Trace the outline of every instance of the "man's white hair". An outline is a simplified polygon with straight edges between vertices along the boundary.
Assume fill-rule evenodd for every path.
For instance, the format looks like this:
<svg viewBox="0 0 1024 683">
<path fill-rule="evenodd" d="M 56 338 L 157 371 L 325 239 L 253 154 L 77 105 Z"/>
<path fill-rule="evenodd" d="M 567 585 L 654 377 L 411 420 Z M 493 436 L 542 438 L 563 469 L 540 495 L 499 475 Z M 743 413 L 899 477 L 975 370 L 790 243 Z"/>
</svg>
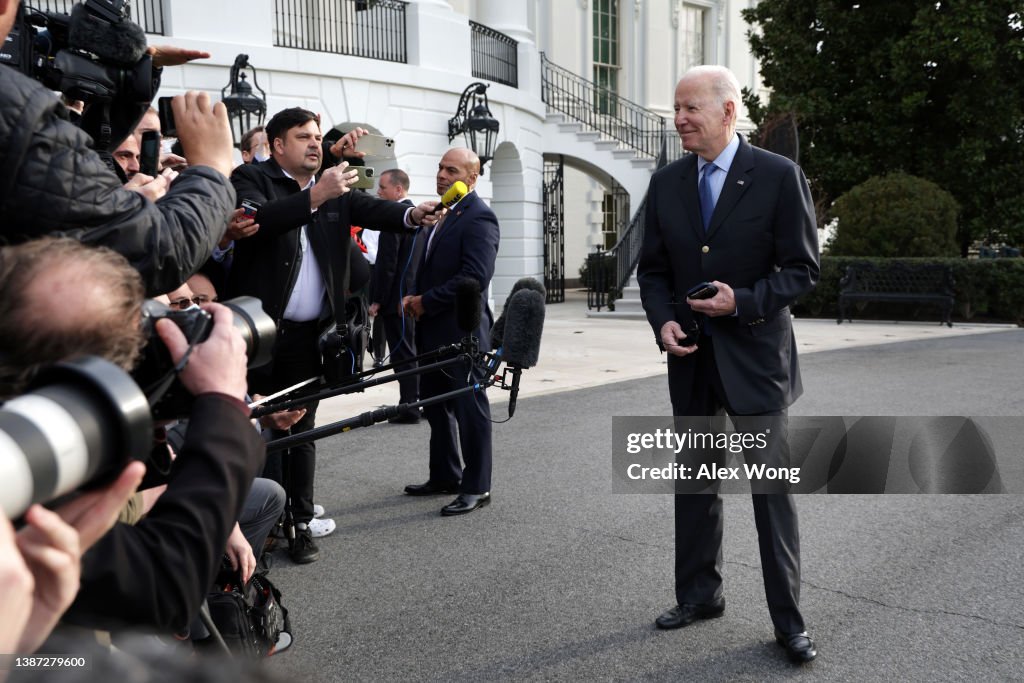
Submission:
<svg viewBox="0 0 1024 683">
<path fill-rule="evenodd" d="M 712 91 L 718 104 L 723 107 L 727 101 L 732 101 L 738 112 L 741 105 L 741 87 L 739 81 L 731 70 L 724 66 L 718 65 L 700 65 L 691 68 L 684 73 L 683 78 L 696 77 L 709 77 L 711 81 Z"/>
</svg>

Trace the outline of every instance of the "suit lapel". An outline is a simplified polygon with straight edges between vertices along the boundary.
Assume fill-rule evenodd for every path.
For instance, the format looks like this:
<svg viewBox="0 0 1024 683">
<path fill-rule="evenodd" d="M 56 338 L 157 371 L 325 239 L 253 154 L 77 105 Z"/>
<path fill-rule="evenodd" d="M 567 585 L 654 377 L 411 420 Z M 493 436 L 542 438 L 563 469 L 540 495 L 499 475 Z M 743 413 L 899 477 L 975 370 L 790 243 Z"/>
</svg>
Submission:
<svg viewBox="0 0 1024 683">
<path fill-rule="evenodd" d="M 425 258 L 425 262 L 432 260 L 437 251 L 441 247 L 440 241 L 450 237 L 454 233 L 453 229 L 458 220 L 476 198 L 475 192 L 467 194 L 456 206 L 451 209 L 444 219 L 444 223 L 440 231 L 433 239 Z"/>
<path fill-rule="evenodd" d="M 713 236 L 723 223 L 752 183 L 750 172 L 753 168 L 753 154 L 750 145 L 741 136 L 740 143 L 712 215 L 707 237 L 708 240 Z"/>
</svg>

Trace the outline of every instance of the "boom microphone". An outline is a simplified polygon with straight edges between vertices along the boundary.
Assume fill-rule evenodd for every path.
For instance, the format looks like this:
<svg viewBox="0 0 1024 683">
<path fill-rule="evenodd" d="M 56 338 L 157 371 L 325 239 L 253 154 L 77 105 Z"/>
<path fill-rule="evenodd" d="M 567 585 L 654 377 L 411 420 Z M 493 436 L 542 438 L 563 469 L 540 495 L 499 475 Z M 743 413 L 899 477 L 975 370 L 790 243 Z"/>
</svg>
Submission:
<svg viewBox="0 0 1024 683">
<path fill-rule="evenodd" d="M 491 342 L 494 349 L 502 346 L 506 322 L 506 316 L 512 297 L 519 291 L 525 289 L 537 292 L 541 295 L 542 300 L 546 300 L 546 290 L 543 284 L 534 278 L 530 277 L 525 277 L 518 280 L 514 285 L 506 299 L 504 307 L 501 314 L 492 327 L 490 334 Z"/>
<path fill-rule="evenodd" d="M 465 277 L 457 283 L 455 293 L 455 307 L 457 324 L 460 330 L 470 335 L 477 330 L 480 324 L 482 316 L 480 298 L 481 290 L 479 282 L 475 278 Z"/>
<path fill-rule="evenodd" d="M 468 193 L 468 188 L 463 181 L 455 181 L 444 194 L 440 202 L 431 213 L 437 213 L 443 208 L 452 208 L 462 200 Z"/>
<path fill-rule="evenodd" d="M 503 345 L 505 362 L 509 365 L 522 369 L 534 367 L 538 361 L 545 314 L 544 299 L 539 292 L 532 290 L 521 290 L 511 297 L 508 307 Z"/>
<path fill-rule="evenodd" d="M 124 66 L 133 66 L 146 54 L 147 44 L 144 30 L 138 25 L 124 18 L 111 21 L 106 20 L 94 12 L 90 12 L 84 2 L 72 7 L 68 36 L 68 44 L 71 48 L 84 50 L 93 53 L 102 60 L 114 62 Z M 97 7 L 103 7 L 103 3 L 93 3 Z"/>
</svg>

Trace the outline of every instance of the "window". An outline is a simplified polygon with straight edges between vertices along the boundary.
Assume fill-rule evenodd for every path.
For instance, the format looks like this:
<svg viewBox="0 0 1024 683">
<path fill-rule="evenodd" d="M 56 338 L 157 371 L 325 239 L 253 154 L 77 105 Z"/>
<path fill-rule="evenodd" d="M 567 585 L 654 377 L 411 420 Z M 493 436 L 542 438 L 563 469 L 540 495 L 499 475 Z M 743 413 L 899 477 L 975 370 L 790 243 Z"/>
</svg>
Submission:
<svg viewBox="0 0 1024 683">
<path fill-rule="evenodd" d="M 619 52 L 618 31 L 618 0 L 593 0 L 593 79 L 597 86 L 606 90 L 599 90 L 596 97 L 595 107 L 599 113 L 606 114 L 614 113 L 615 109 L 614 99 L 605 92 L 618 93 Z"/>
<path fill-rule="evenodd" d="M 682 8 L 679 27 L 681 42 L 681 73 L 688 69 L 705 63 L 705 24 L 707 13 L 706 9 L 683 3 Z"/>
<path fill-rule="evenodd" d="M 629 225 L 629 195 L 627 190 L 612 179 L 612 187 L 605 191 L 602 200 L 602 235 L 603 249 L 608 250 L 616 245 L 622 233 Z"/>
</svg>

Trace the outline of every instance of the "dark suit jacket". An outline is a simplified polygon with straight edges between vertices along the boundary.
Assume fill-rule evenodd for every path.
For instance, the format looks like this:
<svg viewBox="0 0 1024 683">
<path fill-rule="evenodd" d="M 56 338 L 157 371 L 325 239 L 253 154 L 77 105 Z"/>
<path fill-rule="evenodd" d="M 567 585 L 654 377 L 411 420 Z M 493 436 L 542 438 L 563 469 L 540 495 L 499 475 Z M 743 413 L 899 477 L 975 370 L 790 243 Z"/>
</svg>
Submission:
<svg viewBox="0 0 1024 683">
<path fill-rule="evenodd" d="M 67 623 L 105 629 L 132 627 L 144 630 L 176 631 L 185 628 L 195 616 L 220 567 L 226 542 L 244 504 L 254 478 L 262 469 L 265 457 L 264 442 L 243 411 L 229 399 L 216 393 L 196 396 L 184 445 L 172 467 L 168 487 L 147 516 L 134 527 L 119 523 L 82 556 L 81 589 L 63 619 Z"/>
<path fill-rule="evenodd" d="M 789 308 L 795 299 L 814 288 L 819 276 L 819 256 L 815 215 L 807 181 L 800 168 L 788 159 L 750 145 L 741 136 L 740 145 L 727 176 L 706 235 L 702 226 L 697 187 L 697 156 L 690 154 L 653 174 L 646 203 L 646 231 L 637 273 L 646 314 L 660 344 L 660 330 L 667 321 L 677 320 L 686 331 L 694 324 L 694 314 L 685 301 L 687 289 L 703 281 L 719 280 L 734 288 L 738 315 L 710 320 L 713 341 L 702 337 L 702 343 L 713 343 L 717 364 L 730 405 L 740 414 L 754 414 L 781 410 L 793 402 L 802 392 Z M 695 360 L 693 355 L 682 358 L 669 356 L 669 381 L 674 405 L 685 404 L 693 382 Z"/>
<path fill-rule="evenodd" d="M 362 192 L 351 191 L 320 206 L 315 215 L 311 210 L 309 190 L 301 190 L 297 182 L 285 174 L 274 159 L 262 163 L 242 165 L 235 169 L 232 179 L 239 200 L 250 199 L 262 204 L 255 218 L 260 227 L 256 234 L 236 242 L 233 261 L 228 278 L 228 296 L 248 295 L 261 298 L 264 310 L 276 321 L 280 322 L 298 273 L 300 254 L 299 227 L 308 224 L 307 234 L 324 280 L 331 310 L 346 300 L 351 246 L 350 226 L 354 224 L 382 231 L 403 232 L 408 230 L 404 225 L 406 205 L 379 199 Z"/>
<path fill-rule="evenodd" d="M 373 301 L 380 304 L 382 314 L 398 316 L 402 296 L 412 293 L 415 285 L 415 280 L 426 240 L 425 231 L 417 234 L 409 233 L 400 234 L 383 232 L 379 235 L 377 255 L 372 277 L 371 290 Z M 413 202 L 405 198 L 401 203 L 412 206 Z"/>
<path fill-rule="evenodd" d="M 429 351 L 444 345 L 458 342 L 466 334 L 458 328 L 455 304 L 455 295 L 459 279 L 470 276 L 481 284 L 481 323 L 476 333 L 482 348 L 489 348 L 489 331 L 494 318 L 487 304 L 487 289 L 494 272 L 500 236 L 496 215 L 475 192 L 471 192 L 450 211 L 428 254 L 424 246 L 424 256 L 417 275 L 415 293 L 421 295 L 424 312 L 417 324 L 417 346 L 421 351 Z"/>
</svg>

